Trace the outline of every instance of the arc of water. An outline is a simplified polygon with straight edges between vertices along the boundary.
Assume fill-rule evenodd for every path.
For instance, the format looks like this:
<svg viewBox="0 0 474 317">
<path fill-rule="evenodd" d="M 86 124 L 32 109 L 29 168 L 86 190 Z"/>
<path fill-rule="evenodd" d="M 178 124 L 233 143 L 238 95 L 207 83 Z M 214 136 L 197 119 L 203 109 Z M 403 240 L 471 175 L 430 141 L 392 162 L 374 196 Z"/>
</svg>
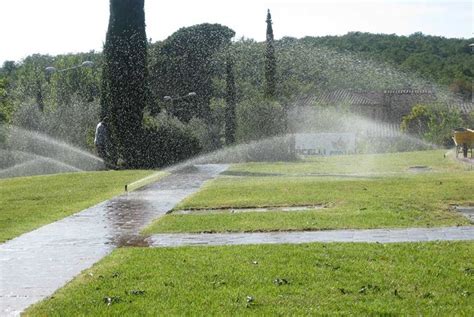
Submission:
<svg viewBox="0 0 474 317">
<path fill-rule="evenodd" d="M 4 152 L 17 153 L 27 156 L 36 158 L 35 159 L 29 160 L 23 163 L 17 164 L 11 167 L 10 168 L 12 168 L 16 166 L 19 166 L 26 163 L 36 161 L 45 161 L 60 165 L 61 166 L 76 171 L 83 171 L 83 170 L 72 165 L 63 162 L 52 158 L 47 156 L 44 156 L 33 153 L 16 150 L 8 150 L 0 149 L 0 152 Z M 6 169 L 0 170 L 1 171 L 6 171 L 4 170 L 10 169 L 8 168 Z"/>
<path fill-rule="evenodd" d="M 37 165 L 39 162 L 44 161 L 50 163 L 52 163 L 65 169 L 72 172 L 79 172 L 83 171 L 83 170 L 59 161 L 46 157 L 42 157 L 42 158 L 30 160 L 27 161 L 10 167 L 5 169 L 1 169 L 0 172 L 0 177 L 22 169 L 28 168 L 28 167 Z"/>
<path fill-rule="evenodd" d="M 42 133 L 29 131 L 15 126 L 10 126 L 10 130 L 14 133 L 21 133 L 28 136 L 32 139 L 41 141 L 54 146 L 67 150 L 96 161 L 102 163 L 103 160 L 96 156 L 84 150 L 79 149 L 66 143 L 52 138 Z"/>
</svg>

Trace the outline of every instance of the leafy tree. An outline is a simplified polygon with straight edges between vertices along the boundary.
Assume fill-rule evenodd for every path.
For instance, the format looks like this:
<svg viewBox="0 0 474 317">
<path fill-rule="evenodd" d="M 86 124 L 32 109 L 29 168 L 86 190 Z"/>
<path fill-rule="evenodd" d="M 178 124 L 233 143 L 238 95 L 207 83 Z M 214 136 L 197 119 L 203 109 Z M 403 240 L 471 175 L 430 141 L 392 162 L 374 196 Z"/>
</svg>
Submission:
<svg viewBox="0 0 474 317">
<path fill-rule="evenodd" d="M 111 138 L 116 148 L 118 155 L 124 159 L 127 166 L 133 167 L 138 165 L 140 145 L 142 130 L 143 111 L 146 103 L 147 55 L 147 41 L 145 27 L 144 0 L 110 0 L 110 16 L 104 51 L 104 60 L 102 80 L 102 87 L 101 110 L 102 116 L 108 116 Z"/>
<path fill-rule="evenodd" d="M 9 122 L 13 111 L 13 106 L 7 92 L 7 80 L 5 79 L 0 79 L 0 124 Z"/>
<path fill-rule="evenodd" d="M 14 75 L 16 70 L 17 70 L 17 64 L 13 61 L 4 61 L 4 62 L 1 68 L 0 69 L 0 78 L 9 78 L 10 80 L 14 79 Z"/>
<path fill-rule="evenodd" d="M 235 142 L 236 116 L 235 112 L 236 104 L 236 91 L 233 66 L 233 61 L 230 54 L 227 55 L 226 68 L 226 104 L 225 127 L 225 135 L 226 143 L 229 145 Z"/>
<path fill-rule="evenodd" d="M 230 40 L 236 33 L 227 27 L 217 24 L 210 24 L 206 23 L 180 29 L 165 40 L 156 51 L 152 67 L 152 90 L 155 94 L 155 99 L 161 101 L 165 95 L 170 97 L 185 96 L 191 92 L 195 92 L 196 96 L 192 98 L 185 98 L 174 101 L 172 111 L 180 120 L 187 122 L 194 116 L 210 121 L 211 117 L 210 102 L 214 94 L 213 83 L 213 77 L 218 76 L 219 72 L 217 54 L 230 44 Z"/>
<path fill-rule="evenodd" d="M 19 67 L 12 71 L 15 76 L 8 77 L 14 79 L 10 82 L 11 88 L 11 95 L 16 108 L 24 103 L 35 104 L 40 111 L 44 110 L 45 106 L 50 104 L 50 95 L 49 87 L 46 81 L 45 70 L 46 67 L 51 65 L 53 60 L 52 56 L 46 55 L 34 54 L 24 59 Z"/>
<path fill-rule="evenodd" d="M 59 70 L 69 69 L 69 70 L 51 74 L 48 79 L 47 87 L 49 99 L 48 104 L 54 107 L 66 106 L 71 103 L 79 100 L 85 103 L 92 102 L 99 99 L 100 93 L 100 80 L 102 62 L 100 54 L 91 51 L 87 53 L 72 54 L 60 55 L 54 58 L 54 61 L 48 66 L 53 66 Z M 73 68 L 81 64 L 85 61 L 90 61 L 94 63 L 94 67 L 87 67 Z"/>
<path fill-rule="evenodd" d="M 447 110 L 446 108 L 439 107 L 436 105 L 418 105 L 413 108 L 409 115 L 404 117 L 401 126 L 401 130 L 426 140 L 432 143 L 445 146 L 450 146 L 454 143 L 451 138 L 451 131 L 455 128 L 463 126 L 465 122 L 459 112 Z"/>
<path fill-rule="evenodd" d="M 459 127 L 462 127 L 464 124 L 461 114 L 457 111 L 449 111 L 445 109 L 434 109 L 430 118 L 428 125 L 428 131 L 425 136 L 426 139 L 431 142 L 439 145 L 448 146 L 453 146 L 452 134 L 452 130 Z"/>
<path fill-rule="evenodd" d="M 265 96 L 268 98 L 274 98 L 276 90 L 276 62 L 274 42 L 274 38 L 272 24 L 272 20 L 270 10 L 268 10 L 267 15 L 266 24 L 267 22 L 266 39 L 265 67 Z"/>
<path fill-rule="evenodd" d="M 412 135 L 422 137 L 428 132 L 428 125 L 432 114 L 430 110 L 427 106 L 423 105 L 417 105 L 412 108 L 412 112 L 403 118 L 401 125 L 401 130 Z"/>
</svg>

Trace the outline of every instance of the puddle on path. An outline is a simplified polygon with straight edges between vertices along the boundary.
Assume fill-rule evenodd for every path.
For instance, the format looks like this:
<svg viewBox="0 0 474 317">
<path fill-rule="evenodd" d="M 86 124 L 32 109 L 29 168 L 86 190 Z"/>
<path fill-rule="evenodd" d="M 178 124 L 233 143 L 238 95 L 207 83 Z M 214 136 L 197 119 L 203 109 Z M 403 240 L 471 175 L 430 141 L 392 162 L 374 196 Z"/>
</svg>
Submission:
<svg viewBox="0 0 474 317">
<path fill-rule="evenodd" d="M 232 208 L 206 209 L 175 210 L 169 213 L 175 215 L 198 214 L 203 214 L 226 213 L 234 213 L 257 212 L 266 212 L 270 211 L 289 212 L 295 212 L 315 210 L 320 210 L 326 208 L 325 206 L 321 205 L 315 205 L 309 206 L 280 206 L 258 207 Z"/>
<path fill-rule="evenodd" d="M 139 235 L 139 231 L 154 219 L 163 215 L 183 199 L 198 190 L 203 183 L 227 169 L 227 165 L 211 164 L 207 165 L 199 165 L 192 169 L 178 171 L 138 190 L 121 195 L 76 214 L 23 235 L 0 245 L 0 316 L 17 315 L 30 305 L 50 295 L 78 274 L 111 252 L 114 248 L 122 246 L 148 246 L 147 242 Z"/>
</svg>

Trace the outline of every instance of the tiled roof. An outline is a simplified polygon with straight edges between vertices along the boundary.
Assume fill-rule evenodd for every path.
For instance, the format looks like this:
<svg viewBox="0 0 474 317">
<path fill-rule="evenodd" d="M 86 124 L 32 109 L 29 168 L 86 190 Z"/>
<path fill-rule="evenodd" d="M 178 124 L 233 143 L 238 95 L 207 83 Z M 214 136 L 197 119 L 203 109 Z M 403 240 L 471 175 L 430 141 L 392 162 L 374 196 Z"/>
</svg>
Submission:
<svg viewBox="0 0 474 317">
<path fill-rule="evenodd" d="M 474 112 L 474 103 L 472 102 L 460 102 L 458 103 L 454 102 L 448 104 L 448 109 L 451 110 L 457 110 L 462 113 L 467 114 L 471 112 Z"/>
<path fill-rule="evenodd" d="M 366 92 L 349 90 L 339 89 L 340 90 L 329 91 L 321 94 L 304 96 L 298 99 L 298 103 L 302 105 L 321 104 L 325 104 L 344 103 L 361 105 L 364 104 L 372 104 L 374 105 L 382 103 L 382 94 L 378 92 Z"/>
<path fill-rule="evenodd" d="M 363 90 L 339 89 L 337 90 L 329 91 L 319 94 L 302 96 L 296 100 L 295 104 L 299 106 L 309 106 L 319 104 L 334 104 L 363 105 L 382 105 L 387 106 L 384 96 L 388 95 L 392 96 L 397 95 L 403 98 L 404 95 L 410 96 L 429 97 L 432 102 L 436 97 L 436 93 L 431 90 L 411 90 L 407 89 L 403 90 L 364 91 Z M 474 111 L 474 103 L 470 102 L 464 102 L 456 100 L 452 100 L 447 103 L 448 109 L 453 110 L 457 109 L 462 113 L 468 113 Z"/>
<path fill-rule="evenodd" d="M 384 90 L 383 93 L 386 94 L 402 94 L 419 95 L 426 94 L 430 95 L 434 95 L 435 93 L 431 90 L 413 90 L 407 89 L 403 90 Z"/>
</svg>

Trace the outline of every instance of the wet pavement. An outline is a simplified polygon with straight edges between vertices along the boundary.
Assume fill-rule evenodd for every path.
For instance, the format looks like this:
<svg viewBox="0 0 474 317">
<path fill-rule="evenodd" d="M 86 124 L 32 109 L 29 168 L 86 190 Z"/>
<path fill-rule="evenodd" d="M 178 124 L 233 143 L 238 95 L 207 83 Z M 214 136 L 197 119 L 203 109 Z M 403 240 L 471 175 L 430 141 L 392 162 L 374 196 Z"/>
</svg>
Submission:
<svg viewBox="0 0 474 317">
<path fill-rule="evenodd" d="M 357 242 L 380 243 L 416 242 L 439 241 L 463 241 L 474 240 L 474 226 L 463 226 L 461 227 L 417 228 L 395 229 L 340 230 L 314 231 L 292 232 L 275 232 L 237 233 L 193 234 L 157 234 L 152 236 L 147 239 L 150 245 L 156 247 L 203 246 L 258 244 L 280 244 L 285 243 L 292 244 L 322 242 L 326 243 L 333 242 Z"/>
<path fill-rule="evenodd" d="M 472 223 L 474 223 L 474 206 L 455 206 L 454 210 L 455 209 L 458 213 L 459 212 L 465 217 Z"/>
<path fill-rule="evenodd" d="M 303 206 L 282 206 L 260 207 L 231 208 L 205 209 L 173 210 L 172 212 L 173 215 L 202 214 L 230 213 L 262 212 L 276 211 L 285 212 L 295 212 L 317 210 L 321 210 L 326 207 L 323 205 L 305 205 Z"/>
<path fill-rule="evenodd" d="M 48 296 L 71 280 L 83 270 L 89 267 L 111 252 L 114 248 L 122 246 L 147 246 L 147 242 L 139 235 L 139 231 L 153 220 L 165 214 L 184 198 L 198 190 L 205 181 L 213 178 L 227 169 L 227 165 L 209 164 L 180 171 L 176 171 L 155 183 L 146 186 L 138 190 L 121 195 L 76 214 L 23 235 L 0 245 L 0 316 L 15 316 L 32 304 Z"/>
<path fill-rule="evenodd" d="M 467 158 L 461 157 L 456 158 L 460 161 L 469 165 L 474 165 L 474 158 L 472 157 L 465 157 Z"/>
</svg>

